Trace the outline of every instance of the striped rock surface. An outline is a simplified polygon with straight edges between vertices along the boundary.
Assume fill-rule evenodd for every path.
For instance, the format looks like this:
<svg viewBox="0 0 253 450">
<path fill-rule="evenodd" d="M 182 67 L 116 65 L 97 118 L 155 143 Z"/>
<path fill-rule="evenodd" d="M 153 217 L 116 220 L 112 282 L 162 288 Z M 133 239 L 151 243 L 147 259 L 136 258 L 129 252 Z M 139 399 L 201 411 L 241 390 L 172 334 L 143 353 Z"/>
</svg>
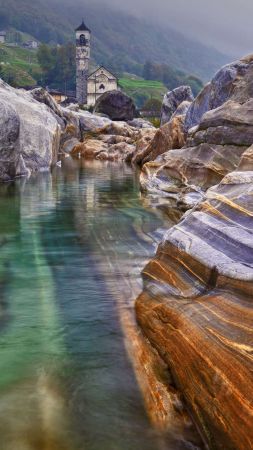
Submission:
<svg viewBox="0 0 253 450">
<path fill-rule="evenodd" d="M 253 171 L 243 171 L 251 166 L 252 148 L 242 158 L 239 165 L 240 171 L 230 173 L 216 186 L 208 190 L 203 202 L 186 214 L 179 224 L 170 229 L 158 249 L 156 256 L 143 270 L 144 288 L 136 303 L 137 318 L 146 335 L 162 357 L 168 364 L 173 374 L 177 387 L 181 390 L 187 406 L 209 449 L 244 450 L 253 448 L 253 313 L 252 303 L 253 283 Z"/>
</svg>

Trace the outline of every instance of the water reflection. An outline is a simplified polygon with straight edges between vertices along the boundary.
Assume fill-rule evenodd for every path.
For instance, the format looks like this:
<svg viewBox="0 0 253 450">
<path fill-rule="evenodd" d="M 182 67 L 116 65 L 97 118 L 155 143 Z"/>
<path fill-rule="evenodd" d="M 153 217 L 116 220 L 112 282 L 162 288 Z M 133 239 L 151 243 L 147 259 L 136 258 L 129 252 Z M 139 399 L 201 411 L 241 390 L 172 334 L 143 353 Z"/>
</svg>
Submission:
<svg viewBox="0 0 253 450">
<path fill-rule="evenodd" d="M 171 437 L 158 435 L 150 425 L 132 367 L 127 355 L 120 317 L 127 317 L 118 310 L 123 309 L 127 314 L 133 309 L 133 298 L 141 287 L 140 269 L 155 251 L 155 244 L 160 238 L 159 230 L 163 224 L 161 217 L 142 205 L 137 182 L 130 169 L 112 164 L 81 163 L 83 167 L 66 158 L 62 170 L 58 169 L 51 175 L 45 174 L 0 187 L 0 378 L 0 448 L 4 450 L 130 450 L 176 449 L 182 444 L 169 444 Z"/>
</svg>

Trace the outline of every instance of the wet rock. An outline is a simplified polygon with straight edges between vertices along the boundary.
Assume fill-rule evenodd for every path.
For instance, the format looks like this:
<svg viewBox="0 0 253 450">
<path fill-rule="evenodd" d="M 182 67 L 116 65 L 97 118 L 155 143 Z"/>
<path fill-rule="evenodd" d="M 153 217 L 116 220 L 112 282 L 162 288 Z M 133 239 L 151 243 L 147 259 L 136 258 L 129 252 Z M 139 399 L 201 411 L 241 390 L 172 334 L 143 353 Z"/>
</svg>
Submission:
<svg viewBox="0 0 253 450">
<path fill-rule="evenodd" d="M 181 86 L 169 92 L 164 96 L 164 98 L 161 113 L 161 125 L 163 125 L 171 120 L 172 116 L 176 111 L 181 104 L 186 101 L 191 103 L 194 99 L 191 89 L 189 86 Z M 182 108 L 186 108 L 185 104 Z M 178 115 L 180 114 L 179 112 Z"/>
<path fill-rule="evenodd" d="M 143 271 L 144 289 L 137 301 L 136 309 L 138 320 L 146 335 L 169 366 L 190 412 L 210 449 L 244 450 L 253 447 L 252 417 L 253 411 L 253 365 L 251 355 L 253 347 L 253 332 L 252 328 L 253 312 L 251 298 L 253 287 L 253 254 L 252 250 L 253 234 L 253 173 L 249 171 L 230 173 L 216 186 L 207 191 L 205 199 L 199 204 L 197 209 L 187 213 L 180 223 L 167 232 L 159 248 L 156 256 Z"/>
<path fill-rule="evenodd" d="M 121 91 L 114 90 L 107 92 L 100 96 L 96 103 L 95 108 L 95 113 L 101 113 L 105 114 L 110 117 L 111 120 L 130 121 L 137 117 L 137 111 L 135 106 L 133 100 Z"/>
</svg>

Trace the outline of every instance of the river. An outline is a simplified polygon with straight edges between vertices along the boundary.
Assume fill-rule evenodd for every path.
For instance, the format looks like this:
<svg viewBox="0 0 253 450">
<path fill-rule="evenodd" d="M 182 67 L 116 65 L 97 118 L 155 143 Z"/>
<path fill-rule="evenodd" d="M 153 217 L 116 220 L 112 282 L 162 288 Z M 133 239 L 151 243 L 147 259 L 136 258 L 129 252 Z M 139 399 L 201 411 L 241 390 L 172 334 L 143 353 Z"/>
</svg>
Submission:
<svg viewBox="0 0 253 450">
<path fill-rule="evenodd" d="M 151 422 L 137 375 L 139 362 L 133 361 L 133 351 L 129 341 L 134 334 L 134 297 L 141 289 L 141 270 L 154 253 L 165 226 L 163 213 L 141 197 L 137 177 L 130 168 L 112 163 L 74 162 L 69 158 L 51 174 L 45 173 L 0 186 L 0 419 L 0 450 L 144 450 L 189 448 L 170 432 L 162 433 Z M 171 223 L 167 217 L 166 227 Z"/>
</svg>

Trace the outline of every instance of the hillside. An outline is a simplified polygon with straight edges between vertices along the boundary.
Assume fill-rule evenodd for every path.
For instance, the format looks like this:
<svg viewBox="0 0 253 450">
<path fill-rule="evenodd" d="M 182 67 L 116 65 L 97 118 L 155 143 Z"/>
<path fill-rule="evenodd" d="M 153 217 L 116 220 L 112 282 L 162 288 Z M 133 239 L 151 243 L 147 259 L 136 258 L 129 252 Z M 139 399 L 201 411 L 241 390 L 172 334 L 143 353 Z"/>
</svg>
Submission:
<svg viewBox="0 0 253 450">
<path fill-rule="evenodd" d="M 164 85 L 163 83 L 156 81 L 151 81 L 140 79 L 136 79 L 125 76 L 124 78 L 119 78 L 119 85 L 126 94 L 133 98 L 135 102 L 138 107 L 142 107 L 145 101 L 149 99 L 149 98 L 153 98 L 162 101 L 162 98 L 168 89 Z"/>
<path fill-rule="evenodd" d="M 11 85 L 20 87 L 30 85 L 36 85 L 36 80 L 40 79 L 41 70 L 37 60 L 36 51 L 32 50 L 28 50 L 23 48 L 0 44 L 0 76 Z"/>
<path fill-rule="evenodd" d="M 11 27 L 30 34 L 42 42 L 59 43 L 74 39 L 73 31 L 83 17 L 93 32 L 93 42 L 92 55 L 97 64 L 103 64 L 115 71 L 126 71 L 141 75 L 142 65 L 148 60 L 159 63 L 168 64 L 187 73 L 197 75 L 206 81 L 222 65 L 229 60 L 217 51 L 185 38 L 182 34 L 170 29 L 170 24 L 165 28 L 161 26 L 149 24 L 126 14 L 86 0 L 76 0 L 74 6 L 71 0 L 20 0 L 0 0 L 0 29 Z"/>
</svg>

